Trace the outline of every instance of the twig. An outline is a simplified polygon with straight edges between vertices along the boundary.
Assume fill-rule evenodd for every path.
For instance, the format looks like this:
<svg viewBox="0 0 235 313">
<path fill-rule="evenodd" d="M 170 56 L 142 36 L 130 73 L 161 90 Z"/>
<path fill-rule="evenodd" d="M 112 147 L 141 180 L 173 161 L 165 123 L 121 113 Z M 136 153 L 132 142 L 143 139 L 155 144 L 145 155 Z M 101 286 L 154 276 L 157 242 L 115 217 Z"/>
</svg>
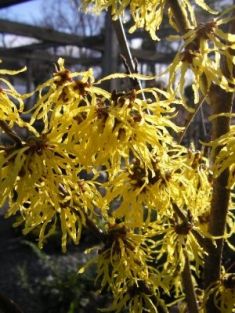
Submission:
<svg viewBox="0 0 235 313">
<path fill-rule="evenodd" d="M 227 188 L 229 175 L 229 169 L 225 169 L 218 177 L 213 180 L 213 192 L 212 196 L 210 218 L 208 228 L 209 233 L 214 236 L 221 236 L 225 233 L 227 220 L 227 216 L 230 198 L 230 190 Z M 223 238 L 216 240 L 216 246 L 215 246 L 208 250 L 208 256 L 205 263 L 205 288 L 209 287 L 211 284 L 220 279 L 224 240 Z M 213 110 L 212 114 L 231 113 L 233 102 L 233 93 L 230 93 L 223 90 L 218 86 L 213 86 L 211 89 L 211 93 L 210 97 L 213 104 Z M 230 128 L 230 117 L 222 117 L 220 116 L 212 121 L 212 141 L 227 133 Z M 215 306 L 213 299 L 214 295 L 213 293 L 206 304 L 207 312 L 210 313 L 216 313 L 221 311 Z M 228 70 L 229 64 L 226 63 L 229 61 L 222 57 L 221 68 L 222 72 L 226 77 L 231 78 L 230 70 Z M 235 35 L 235 22 L 233 18 L 229 25 L 229 32 Z M 212 161 L 214 161 L 222 147 L 218 147 L 212 157 Z M 233 17 L 235 16 L 234 10 L 232 13 Z"/>
<path fill-rule="evenodd" d="M 119 19 L 113 21 L 113 25 L 117 36 L 120 47 L 121 52 L 123 56 L 124 56 L 126 60 L 131 73 L 134 73 L 135 71 L 135 65 L 128 43 L 125 32 L 122 22 L 120 18 L 117 18 Z"/>
<path fill-rule="evenodd" d="M 1 127 L 3 131 L 15 142 L 17 146 L 21 147 L 22 146 L 22 142 L 20 137 L 8 126 L 6 122 L 2 121 L 0 121 L 0 129 Z"/>
<path fill-rule="evenodd" d="M 168 3 L 172 10 L 173 11 L 174 19 L 178 29 L 179 29 L 180 33 L 184 34 L 189 29 L 189 25 L 188 21 L 185 16 L 178 1 L 179 0 L 168 0 Z"/>
<path fill-rule="evenodd" d="M 207 96 L 206 94 L 199 102 L 195 110 L 191 116 L 190 115 L 189 119 L 186 124 L 183 132 L 179 139 L 179 143 L 182 143 L 182 141 L 184 138 L 186 134 L 189 127 L 196 116 L 199 110 L 201 109 L 204 102 Z"/>
<path fill-rule="evenodd" d="M 137 61 L 133 59 L 128 43 L 125 32 L 122 22 L 120 18 L 117 18 L 119 19 L 113 21 L 113 25 L 117 36 L 121 52 L 122 58 L 124 61 L 125 59 L 124 64 L 130 73 L 137 73 Z M 142 90 L 142 86 L 140 80 L 136 78 L 136 82 L 139 89 Z M 143 92 L 142 91 L 142 97 L 144 101 L 145 99 L 145 97 Z M 126 66 L 125 64 L 126 62 Z"/>
<path fill-rule="evenodd" d="M 120 56 L 123 62 L 124 66 L 126 69 L 127 74 L 132 74 L 132 71 L 131 71 L 127 61 L 124 55 L 122 54 L 120 54 Z M 130 78 L 130 79 L 133 83 L 133 87 L 136 88 L 140 88 L 138 79 L 134 78 Z M 137 62 L 136 64 L 135 73 L 139 72 L 137 70 Z"/>
<path fill-rule="evenodd" d="M 202 107 L 203 103 L 202 102 L 202 104 L 199 110 L 200 110 L 201 119 L 202 123 L 203 131 L 204 138 L 208 137 L 207 136 L 207 132 L 205 122 L 205 118 L 203 110 L 203 105 Z"/>
<path fill-rule="evenodd" d="M 213 243 L 206 238 L 201 235 L 196 229 L 192 228 L 191 231 L 193 235 L 201 247 L 202 247 L 206 250 L 214 248 L 213 247 Z M 184 213 L 178 206 L 177 204 L 173 202 L 173 209 L 177 216 L 185 223 L 189 222 L 188 221 L 188 219 Z"/>
<path fill-rule="evenodd" d="M 184 248 L 185 265 L 182 274 L 182 281 L 184 289 L 186 302 L 188 307 L 188 312 L 193 313 L 199 313 L 199 310 L 196 296 L 192 279 L 192 275 L 190 267 L 190 263 L 188 257 L 187 251 Z M 176 214 L 183 222 L 184 223 L 188 223 L 189 221 L 185 214 L 184 213 L 178 206 L 178 205 L 173 202 L 173 209 Z M 191 231 L 193 230 L 192 228 Z"/>
<path fill-rule="evenodd" d="M 183 211 L 181 210 L 175 202 L 172 202 L 173 209 L 176 214 L 183 222 L 187 222 L 188 219 L 187 218 Z"/>
<path fill-rule="evenodd" d="M 105 242 L 107 238 L 106 234 L 100 230 L 92 220 L 87 217 L 89 216 L 86 216 L 86 225 L 91 231 L 94 235 L 94 236 L 100 240 L 100 242 Z"/>
<path fill-rule="evenodd" d="M 192 275 L 190 267 L 190 265 L 187 252 L 188 251 L 184 250 L 185 262 L 184 271 L 183 269 L 182 276 L 182 280 L 184 289 L 185 297 L 188 308 L 188 312 L 193 313 L 199 313 L 199 309 L 198 306 L 195 292 L 192 279 Z"/>
<path fill-rule="evenodd" d="M 7 297 L 2 294 L 0 294 L 0 311 L 4 313 L 23 313 L 23 312 L 11 299 Z"/>
</svg>

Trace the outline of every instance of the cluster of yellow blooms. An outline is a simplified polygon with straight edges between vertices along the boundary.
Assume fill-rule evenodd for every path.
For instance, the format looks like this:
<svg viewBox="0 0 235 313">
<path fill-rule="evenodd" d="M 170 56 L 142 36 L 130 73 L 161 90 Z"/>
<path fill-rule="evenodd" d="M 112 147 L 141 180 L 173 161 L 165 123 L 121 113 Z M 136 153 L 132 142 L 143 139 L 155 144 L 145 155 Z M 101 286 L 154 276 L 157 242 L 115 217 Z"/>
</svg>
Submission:
<svg viewBox="0 0 235 313">
<path fill-rule="evenodd" d="M 0 80 L 3 86 L 0 92 L 0 126 L 12 143 L 0 145 L 0 206 L 8 204 L 7 216 L 19 214 L 18 224 L 23 224 L 25 234 L 37 228 L 39 234 L 39 244 L 41 248 L 47 238 L 57 230 L 61 228 L 63 252 L 70 239 L 78 245 L 83 227 L 94 226 L 102 236 L 102 247 L 98 248 L 96 256 L 91 261 L 97 263 L 97 280 L 103 289 L 108 289 L 113 294 L 114 300 L 111 306 L 103 311 L 121 312 L 127 306 L 132 313 L 153 312 L 167 312 L 171 303 L 165 303 L 162 296 L 183 300 L 184 295 L 179 278 L 185 267 L 185 263 L 188 259 L 195 277 L 200 277 L 206 252 L 201 242 L 210 236 L 207 229 L 212 195 L 212 178 L 218 176 L 226 168 L 231 168 L 228 188 L 233 188 L 235 182 L 234 153 L 234 129 L 214 143 L 213 147 L 224 146 L 218 155 L 214 167 L 210 168 L 209 161 L 202 153 L 184 147 L 176 142 L 172 134 L 182 131 L 172 120 L 175 115 L 175 103 L 184 105 L 183 92 L 186 70 L 191 69 L 195 75 L 194 89 L 196 102 L 198 102 L 198 90 L 204 91 L 201 84 L 202 74 L 206 79 L 208 89 L 213 82 L 228 91 L 234 91 L 234 81 L 225 77 L 219 70 L 219 57 L 222 53 L 234 64 L 234 57 L 229 54 L 229 49 L 234 49 L 234 36 L 223 32 L 218 26 L 230 20 L 220 17 L 208 25 L 200 26 L 184 35 L 185 45 L 169 68 L 170 77 L 167 92 L 156 88 L 148 88 L 141 90 L 106 91 L 101 86 L 102 80 L 95 81 L 92 70 L 73 73 L 65 67 L 63 59 L 59 59 L 57 68 L 51 79 L 41 85 L 31 94 L 19 94 L 5 78 L 5 74 L 17 74 L 17 72 L 0 70 Z M 118 17 L 128 5 L 135 22 L 134 28 L 145 27 L 153 37 L 161 22 L 166 1 L 85 1 L 84 6 L 95 4 L 95 9 L 101 10 L 111 7 L 113 16 Z M 215 285 L 218 305 L 231 308 L 221 312 L 234 312 L 233 306 L 235 301 L 234 290 L 227 283 Z M 24 110 L 24 100 L 32 96 L 37 100 L 29 113 Z M 234 231 L 234 217 L 229 213 L 226 241 Z M 173 89 L 178 68 L 181 72 L 178 97 Z M 193 14 L 189 0 L 183 0 L 182 7 Z M 15 132 L 15 127 L 26 130 L 27 134 L 24 138 Z M 209 10 L 203 0 L 196 0 L 197 5 Z M 101 172 L 105 174 L 106 179 L 102 184 L 98 178 Z M 116 75 L 109 78 L 122 77 L 126 79 L 134 75 Z M 31 119 L 26 123 L 24 115 L 30 113 Z M 212 50 L 215 55 L 214 61 L 208 57 Z M 35 126 L 41 124 L 41 131 Z M 146 100 L 141 96 L 145 94 Z M 229 301 L 229 306 L 224 301 Z"/>
<path fill-rule="evenodd" d="M 169 81 L 169 89 L 173 88 L 177 79 L 177 76 L 180 72 L 179 91 L 182 97 L 184 96 L 185 79 L 187 71 L 189 71 L 194 75 L 192 87 L 194 92 L 195 103 L 199 102 L 199 90 L 206 96 L 212 84 L 217 84 L 224 90 L 233 92 L 235 81 L 232 75 L 232 70 L 235 60 L 231 49 L 234 49 L 235 35 L 230 33 L 225 33 L 220 27 L 232 20 L 231 16 L 228 15 L 232 12 L 228 11 L 224 12 L 212 20 L 194 27 L 187 32 L 182 36 L 170 36 L 169 39 L 174 40 L 179 40 L 183 39 L 184 43 L 182 47 L 175 57 L 169 68 L 169 72 L 170 76 Z M 226 59 L 229 73 L 230 75 L 225 76 L 221 68 L 221 60 L 222 56 Z"/>
<path fill-rule="evenodd" d="M 125 11 L 125 9 L 130 8 L 130 12 L 134 22 L 134 25 L 131 27 L 130 32 L 134 32 L 138 28 L 143 28 L 147 30 L 150 34 L 153 40 L 160 39 L 156 36 L 156 32 L 159 28 L 162 22 L 164 13 L 167 8 L 168 15 L 170 24 L 177 29 L 177 27 L 174 21 L 173 13 L 171 9 L 168 5 L 168 0 L 149 0 L 145 1 L 141 0 L 127 0 L 123 1 L 109 0 L 82 0 L 82 4 L 85 11 L 89 11 L 99 13 L 104 10 L 111 9 L 111 13 L 114 19 L 116 19 L 123 15 Z M 189 0 L 181 0 L 181 6 L 183 11 L 190 14 L 190 21 L 194 21 L 195 19 L 192 5 Z M 217 12 L 208 7 L 204 0 L 195 0 L 196 4 L 207 11 L 213 14 Z"/>
</svg>

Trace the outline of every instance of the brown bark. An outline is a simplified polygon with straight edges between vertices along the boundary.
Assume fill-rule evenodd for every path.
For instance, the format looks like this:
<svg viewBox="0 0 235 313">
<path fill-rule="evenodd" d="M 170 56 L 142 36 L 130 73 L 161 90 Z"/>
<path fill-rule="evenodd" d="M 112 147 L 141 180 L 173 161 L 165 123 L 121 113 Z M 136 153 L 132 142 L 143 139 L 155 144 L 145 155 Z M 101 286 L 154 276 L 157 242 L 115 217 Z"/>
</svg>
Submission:
<svg viewBox="0 0 235 313">
<path fill-rule="evenodd" d="M 209 223 L 208 230 L 211 235 L 216 236 L 224 236 L 226 224 L 230 194 L 229 190 L 226 188 L 228 181 L 229 171 L 227 168 L 219 177 L 214 179 L 213 184 L 213 190 Z M 216 242 L 216 246 L 212 245 L 210 240 L 208 240 L 208 245 L 207 249 L 208 255 L 205 261 L 205 267 L 204 280 L 206 288 L 219 279 L 220 275 L 224 240 L 219 238 Z M 229 113 L 231 112 L 233 98 L 233 94 L 221 89 L 219 86 L 212 85 L 208 97 L 213 110 L 212 114 Z M 212 121 L 212 140 L 215 140 L 229 131 L 230 121 L 230 117 L 218 117 Z M 168 0 L 169 4 L 172 8 L 177 25 L 182 34 L 187 31 L 187 25 L 180 6 L 178 0 Z M 214 303 L 212 294 L 206 306 L 207 313 L 215 313 L 219 312 Z M 228 74 L 226 68 L 227 67 L 225 61 L 221 66 L 225 75 Z M 214 156 L 212 156 L 212 163 L 218 153 L 220 148 L 218 148 L 215 152 Z M 232 26 L 230 31 L 233 32 L 234 25 L 230 25 Z"/>
</svg>

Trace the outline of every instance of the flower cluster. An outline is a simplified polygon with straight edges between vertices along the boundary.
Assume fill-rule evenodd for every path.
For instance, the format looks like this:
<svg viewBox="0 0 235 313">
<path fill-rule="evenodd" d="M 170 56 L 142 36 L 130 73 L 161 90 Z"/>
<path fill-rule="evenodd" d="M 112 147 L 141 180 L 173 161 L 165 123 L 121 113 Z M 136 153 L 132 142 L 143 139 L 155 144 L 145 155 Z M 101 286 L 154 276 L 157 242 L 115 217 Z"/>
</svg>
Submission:
<svg viewBox="0 0 235 313">
<path fill-rule="evenodd" d="M 214 171 L 215 177 L 218 177 L 224 170 L 229 168 L 230 169 L 229 174 L 229 180 L 228 185 L 227 187 L 232 189 L 234 185 L 235 181 L 235 168 L 234 164 L 235 152 L 235 146 L 234 141 L 235 127 L 231 125 L 231 128 L 229 132 L 222 136 L 212 143 L 212 149 L 213 147 L 212 153 L 216 149 L 220 149 L 218 154 L 217 155 L 214 165 Z"/>
<path fill-rule="evenodd" d="M 99 0 L 101 1 L 91 0 L 82 0 L 82 4 L 85 11 L 86 11 L 91 7 L 93 12 L 99 13 L 104 10 L 111 8 L 111 13 L 114 19 L 116 19 L 124 13 L 125 9 L 129 8 L 134 24 L 130 29 L 130 32 L 134 32 L 137 28 L 143 28 L 150 33 L 153 40 L 159 39 L 156 34 L 156 32 L 159 28 L 162 22 L 165 9 L 167 8 L 167 0 L 153 0 L 145 1 L 139 0 L 117 1 L 113 0 L 111 1 Z M 190 13 L 191 20 L 195 19 L 194 18 L 193 9 L 191 4 L 189 0 L 182 0 L 181 4 L 184 11 Z M 211 13 L 216 13 L 202 0 L 195 0 L 196 4 L 205 10 Z M 171 9 L 169 7 L 168 12 L 170 23 L 175 26 L 173 22 L 173 17 Z"/>
<path fill-rule="evenodd" d="M 73 73 L 66 68 L 60 58 L 56 71 L 50 79 L 38 87 L 33 94 L 36 101 L 30 112 L 31 116 L 29 122 L 25 122 L 23 100 L 31 95 L 19 95 L 20 107 L 16 108 L 14 103 L 9 102 L 9 109 L 18 114 L 17 119 L 10 121 L 10 110 L 1 120 L 1 127 L 11 142 L 0 147 L 0 187 L 2 191 L 0 199 L 1 205 L 8 204 L 7 216 L 18 214 L 17 224 L 22 224 L 24 234 L 37 228 L 40 248 L 51 234 L 60 229 L 62 236 L 62 248 L 65 252 L 67 244 L 71 239 L 75 244 L 79 243 L 83 227 L 89 227 L 101 217 L 102 239 L 103 245 L 95 259 L 97 266 L 97 280 L 103 289 L 110 289 L 115 299 L 110 309 L 118 311 L 125 305 L 129 306 L 131 312 L 136 310 L 136 305 L 141 302 L 142 308 L 138 311 L 165 306 L 160 294 L 174 290 L 178 295 L 182 293 L 176 279 L 172 280 L 172 276 L 183 271 L 185 259 L 184 249 L 188 250 L 190 260 L 196 260 L 195 269 L 198 274 L 204 252 L 199 246 L 196 233 L 201 237 L 206 237 L 207 233 L 201 217 L 208 214 L 211 190 L 210 175 L 207 159 L 198 152 L 186 149 L 175 142 L 172 133 L 182 131 L 170 120 L 175 114 L 174 103 L 183 103 L 171 93 L 154 88 L 142 90 L 147 100 L 143 100 L 141 91 L 129 90 L 107 92 L 98 85 L 103 81 L 95 81 L 92 71 Z M 14 125 L 25 128 L 27 133 L 24 137 L 15 133 Z M 99 178 L 102 172 L 106 178 L 102 185 Z M 176 206 L 185 217 L 177 217 Z M 123 75 L 124 79 L 128 79 L 128 75 Z M 166 274 L 160 273 L 163 268 Z M 163 266 L 163 259 L 167 260 Z"/>
<path fill-rule="evenodd" d="M 208 24 L 195 26 L 191 4 L 188 0 L 181 0 L 182 8 L 191 14 L 192 27 L 183 37 L 185 43 L 168 70 L 170 74 L 167 92 L 156 88 L 130 89 L 106 91 L 100 86 L 104 80 L 113 79 L 147 78 L 137 74 L 114 74 L 96 81 L 92 71 L 73 72 L 65 67 L 64 60 L 59 59 L 55 72 L 50 79 L 38 86 L 32 94 L 20 95 L 4 77 L 0 80 L 7 87 L 0 89 L 0 127 L 10 141 L 0 146 L 0 206 L 8 205 L 7 216 L 20 215 L 16 224 L 22 224 L 24 235 L 37 228 L 39 244 L 42 248 L 45 240 L 56 231 L 61 232 L 63 252 L 69 242 L 79 243 L 83 228 L 90 228 L 99 235 L 100 243 L 95 256 L 88 265 L 95 262 L 97 267 L 97 281 L 102 292 L 107 290 L 113 294 L 113 303 L 105 311 L 121 312 L 125 306 L 133 313 L 166 311 L 173 294 L 175 301 L 182 301 L 184 294 L 180 280 L 188 261 L 193 274 L 200 278 L 206 254 L 205 243 L 209 236 L 208 227 L 213 187 L 211 181 L 229 167 L 230 171 L 228 188 L 234 187 L 234 129 L 213 143 L 211 150 L 221 148 L 211 170 L 208 158 L 200 152 L 176 143 L 175 135 L 183 130 L 172 122 L 176 113 L 175 104 L 185 106 L 183 93 L 187 69 L 191 69 L 195 79 L 193 85 L 196 103 L 199 98 L 199 90 L 206 94 L 212 84 L 216 84 L 227 91 L 234 91 L 234 80 L 220 71 L 219 63 L 221 55 L 228 59 L 228 70 L 231 75 L 234 59 L 229 51 L 234 49 L 234 35 L 223 32 L 218 26 L 228 22 L 231 18 L 220 16 Z M 84 7 L 95 4 L 95 9 L 101 10 L 111 7 L 115 19 L 129 6 L 135 24 L 133 29 L 146 28 L 154 39 L 161 22 L 166 1 L 83 1 Z M 222 284 L 216 284 L 214 291 L 215 299 L 225 312 L 232 312 L 231 307 L 226 304 L 228 297 L 234 298 L 233 290 L 226 286 L 225 279 Z M 231 209 L 227 217 L 227 228 L 224 237 L 232 248 L 228 240 L 234 232 L 234 219 Z M 35 103 L 29 111 L 24 110 L 24 100 L 31 96 L 35 97 Z M 178 69 L 180 70 L 179 93 L 173 91 Z M 206 10 L 211 11 L 202 0 L 195 2 Z M 18 73 L 1 70 L 0 75 Z M 26 122 L 25 113 L 30 114 L 30 120 Z M 27 134 L 16 133 L 16 127 Z M 172 10 L 168 11 L 172 22 Z"/>
<path fill-rule="evenodd" d="M 234 84 L 234 80 L 232 77 L 232 70 L 234 63 L 234 59 L 233 54 L 235 35 L 230 33 L 225 33 L 221 28 L 233 19 L 228 15 L 232 12 L 228 11 L 220 15 L 208 22 L 199 24 L 198 26 L 195 26 L 184 34 L 180 36 L 170 36 L 169 39 L 174 40 L 183 39 L 183 45 L 180 51 L 176 55 L 173 61 L 169 67 L 169 89 L 173 88 L 179 76 L 179 92 L 183 97 L 186 78 L 186 74 L 189 72 L 194 76 L 192 85 L 194 93 L 194 102 L 199 103 L 199 90 L 205 95 L 207 95 L 212 84 L 215 84 L 219 86 L 224 90 L 233 92 L 235 87 Z M 221 64 L 222 57 L 226 60 L 227 72 L 222 71 Z"/>
<path fill-rule="evenodd" d="M 216 307 L 220 312 L 227 313 L 232 313 L 234 312 L 235 304 L 235 280 L 234 273 L 226 273 L 224 269 L 222 269 L 221 278 L 221 279 L 217 281 L 205 291 L 206 297 L 205 295 L 205 300 L 209 299 L 209 297 L 213 296 Z"/>
</svg>

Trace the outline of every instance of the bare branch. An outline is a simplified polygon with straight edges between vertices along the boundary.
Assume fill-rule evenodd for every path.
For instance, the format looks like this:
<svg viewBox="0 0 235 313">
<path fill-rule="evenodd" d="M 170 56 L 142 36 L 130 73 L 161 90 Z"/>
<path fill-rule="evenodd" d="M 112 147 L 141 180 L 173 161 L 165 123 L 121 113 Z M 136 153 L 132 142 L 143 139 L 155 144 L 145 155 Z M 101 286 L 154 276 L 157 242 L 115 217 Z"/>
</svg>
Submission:
<svg viewBox="0 0 235 313">
<path fill-rule="evenodd" d="M 20 137 L 8 126 L 6 122 L 2 121 L 0 121 L 0 128 L 15 142 L 17 146 L 21 147 L 22 145 L 22 141 Z"/>
</svg>

